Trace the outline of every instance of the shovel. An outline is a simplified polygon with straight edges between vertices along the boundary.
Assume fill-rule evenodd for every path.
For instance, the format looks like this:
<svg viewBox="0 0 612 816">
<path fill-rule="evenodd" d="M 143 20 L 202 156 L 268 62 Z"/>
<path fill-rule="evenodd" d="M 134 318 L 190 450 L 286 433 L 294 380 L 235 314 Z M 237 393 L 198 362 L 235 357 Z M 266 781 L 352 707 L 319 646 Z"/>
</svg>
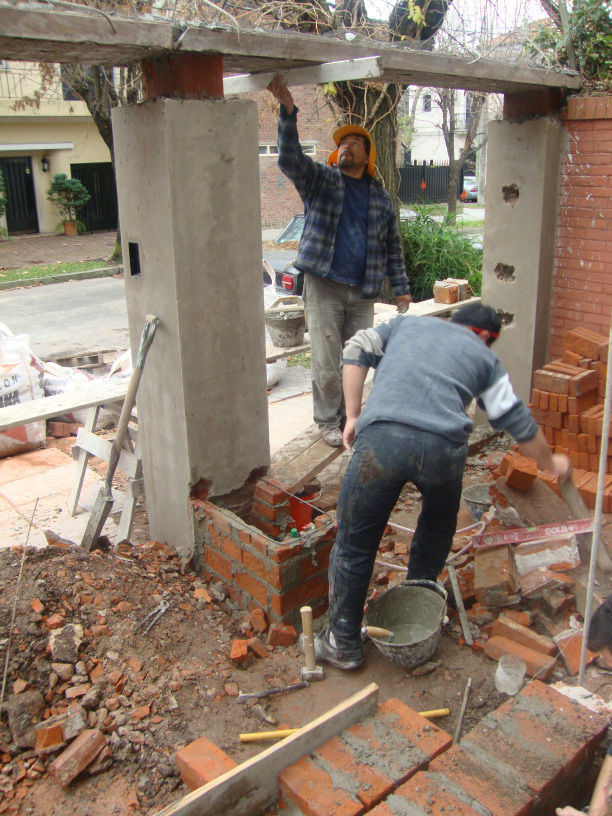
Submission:
<svg viewBox="0 0 612 816">
<path fill-rule="evenodd" d="M 113 505 L 112 490 L 112 481 L 119 459 L 128 424 L 134 405 L 147 353 L 152 342 L 160 319 L 153 315 L 146 315 L 145 324 L 142 334 L 136 360 L 118 422 L 116 434 L 112 444 L 107 473 L 105 481 L 97 496 L 86 528 L 80 545 L 89 552 L 99 537 Z"/>
<path fill-rule="evenodd" d="M 589 518 L 589 512 L 570 474 L 570 477 L 563 483 L 559 482 L 559 487 L 564 500 L 575 519 L 580 519 Z M 607 573 L 612 571 L 612 562 L 606 548 L 605 542 L 600 539 L 597 551 L 597 565 L 602 571 Z M 592 545 L 592 538 L 591 534 L 583 534 L 583 539 Z"/>
</svg>

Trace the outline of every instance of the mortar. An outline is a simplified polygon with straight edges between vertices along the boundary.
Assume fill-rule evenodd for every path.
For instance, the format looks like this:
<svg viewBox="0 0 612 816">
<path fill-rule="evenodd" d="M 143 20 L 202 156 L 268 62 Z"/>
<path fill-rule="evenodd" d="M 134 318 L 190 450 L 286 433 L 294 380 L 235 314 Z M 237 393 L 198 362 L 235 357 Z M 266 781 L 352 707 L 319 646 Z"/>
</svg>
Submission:
<svg viewBox="0 0 612 816">
<path fill-rule="evenodd" d="M 425 580 L 408 580 L 394 587 L 369 604 L 364 621 L 366 625 L 379 627 L 391 630 L 394 634 L 393 641 L 381 640 L 371 636 L 372 641 L 385 658 L 393 663 L 411 669 L 427 661 L 435 651 L 446 616 L 446 607 L 447 593 L 443 586 L 436 582 Z"/>
</svg>

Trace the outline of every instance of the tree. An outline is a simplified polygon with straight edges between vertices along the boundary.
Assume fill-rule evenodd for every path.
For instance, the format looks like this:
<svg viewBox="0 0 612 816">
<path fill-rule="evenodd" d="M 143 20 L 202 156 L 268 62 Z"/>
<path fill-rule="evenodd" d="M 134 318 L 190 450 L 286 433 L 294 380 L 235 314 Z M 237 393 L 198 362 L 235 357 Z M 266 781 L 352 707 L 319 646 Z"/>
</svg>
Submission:
<svg viewBox="0 0 612 816">
<path fill-rule="evenodd" d="M 465 110 L 465 124 L 466 134 L 464 142 L 458 155 L 455 155 L 456 117 L 456 91 L 452 89 L 439 89 L 438 94 L 438 102 L 442 111 L 442 131 L 449 159 L 449 177 L 447 201 L 449 215 L 455 215 L 457 205 L 458 183 L 461 170 L 470 152 L 482 146 L 482 144 L 475 145 L 486 94 L 469 92 L 465 96 L 466 103 Z"/>
</svg>

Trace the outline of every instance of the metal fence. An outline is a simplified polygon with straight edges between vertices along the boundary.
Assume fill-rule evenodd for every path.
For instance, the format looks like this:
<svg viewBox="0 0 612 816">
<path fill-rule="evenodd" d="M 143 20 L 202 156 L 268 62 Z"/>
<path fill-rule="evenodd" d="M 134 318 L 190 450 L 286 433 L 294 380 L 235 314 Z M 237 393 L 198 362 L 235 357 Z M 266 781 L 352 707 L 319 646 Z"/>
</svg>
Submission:
<svg viewBox="0 0 612 816">
<path fill-rule="evenodd" d="M 440 164 L 434 165 L 425 161 L 419 164 L 406 165 L 400 168 L 400 178 L 399 199 L 404 203 L 421 203 L 425 204 L 442 203 L 447 201 L 449 178 L 449 164 Z M 463 190 L 463 168 L 459 176 L 458 190 Z"/>
</svg>

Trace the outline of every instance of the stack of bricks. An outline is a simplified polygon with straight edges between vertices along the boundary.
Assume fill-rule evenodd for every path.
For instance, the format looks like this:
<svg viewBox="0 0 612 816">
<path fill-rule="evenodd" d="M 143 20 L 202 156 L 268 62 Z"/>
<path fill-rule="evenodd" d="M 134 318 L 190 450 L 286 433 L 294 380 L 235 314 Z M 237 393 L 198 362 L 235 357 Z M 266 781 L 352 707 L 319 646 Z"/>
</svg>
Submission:
<svg viewBox="0 0 612 816">
<path fill-rule="evenodd" d="M 199 535 L 204 572 L 209 581 L 223 581 L 232 599 L 246 609 L 261 607 L 271 621 L 296 625 L 300 623 L 300 607 L 306 604 L 312 606 L 314 618 L 320 616 L 327 607 L 327 569 L 336 531 L 335 516 L 324 513 L 314 518 L 314 529 L 303 532 L 295 539 L 285 532 L 291 524 L 288 506 L 289 496 L 281 485 L 269 479 L 262 479 L 255 486 L 251 515 L 246 521 L 230 511 L 204 499 L 192 498 L 196 527 Z"/>
<path fill-rule="evenodd" d="M 608 339 L 602 335 L 579 327 L 568 331 L 564 339 L 564 350 L 562 358 L 554 361 L 535 371 L 533 376 L 530 409 L 554 452 L 569 455 L 574 470 L 574 480 L 586 505 L 593 508 L 595 504 L 600 457 L 603 417 L 603 408 L 608 356 Z M 604 512 L 612 512 L 612 448 L 607 453 L 607 462 L 604 486 Z"/>
</svg>

